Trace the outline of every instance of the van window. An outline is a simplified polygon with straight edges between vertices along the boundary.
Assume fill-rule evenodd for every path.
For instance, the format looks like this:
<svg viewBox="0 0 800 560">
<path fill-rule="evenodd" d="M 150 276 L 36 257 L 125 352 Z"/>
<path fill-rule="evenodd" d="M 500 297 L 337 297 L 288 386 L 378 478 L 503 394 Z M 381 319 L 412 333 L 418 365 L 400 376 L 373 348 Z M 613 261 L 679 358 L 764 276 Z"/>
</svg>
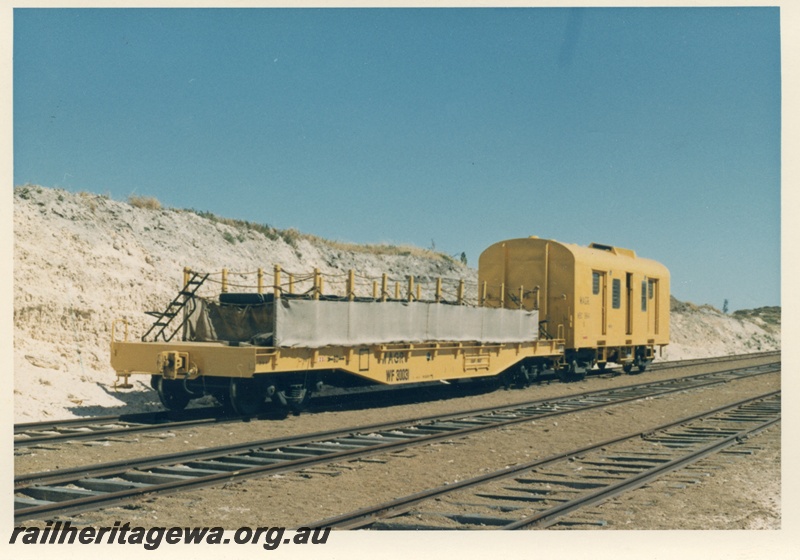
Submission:
<svg viewBox="0 0 800 560">
<path fill-rule="evenodd" d="M 648 282 L 644 279 L 641 284 L 641 303 L 642 311 L 645 312 L 647 311 L 648 287 Z"/>
<path fill-rule="evenodd" d="M 621 308 L 621 284 L 620 279 L 613 279 L 612 286 L 612 308 L 617 309 Z"/>
<path fill-rule="evenodd" d="M 593 272 L 592 275 L 592 289 L 593 295 L 598 295 L 600 292 L 600 274 L 597 272 Z"/>
</svg>

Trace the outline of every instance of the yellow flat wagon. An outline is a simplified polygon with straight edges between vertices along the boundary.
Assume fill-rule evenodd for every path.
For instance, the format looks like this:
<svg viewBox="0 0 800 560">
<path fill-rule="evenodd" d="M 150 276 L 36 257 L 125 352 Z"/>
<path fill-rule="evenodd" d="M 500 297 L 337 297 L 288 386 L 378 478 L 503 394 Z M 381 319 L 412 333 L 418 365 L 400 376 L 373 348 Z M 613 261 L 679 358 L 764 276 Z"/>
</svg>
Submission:
<svg viewBox="0 0 800 560">
<path fill-rule="evenodd" d="M 267 399 L 298 409 L 320 385 L 349 386 L 369 384 L 400 385 L 502 376 L 504 383 L 529 384 L 528 374 L 562 365 L 564 340 L 539 337 L 538 310 L 502 309 L 466 305 L 463 281 L 448 296 L 441 279 L 436 281 L 436 291 L 426 300 L 412 277 L 407 278 L 406 289 L 402 294 L 398 282 L 392 291 L 384 274 L 379 291 L 375 281 L 372 296 L 356 296 L 355 275 L 351 270 L 344 294 L 322 294 L 323 279 L 318 270 L 313 274 L 313 285 L 307 292 L 296 291 L 297 281 L 275 268 L 273 285 L 265 290 L 263 271 L 259 270 L 256 291 L 229 293 L 225 282 L 230 273 L 223 271 L 221 291 L 210 297 L 200 297 L 198 290 L 210 275 L 186 270 L 183 289 L 165 311 L 151 313 L 158 319 L 140 341 L 114 331 L 111 344 L 111 365 L 126 383 L 131 375 L 148 375 L 164 406 L 180 410 L 192 399 L 209 394 L 241 415 L 257 412 Z"/>
</svg>

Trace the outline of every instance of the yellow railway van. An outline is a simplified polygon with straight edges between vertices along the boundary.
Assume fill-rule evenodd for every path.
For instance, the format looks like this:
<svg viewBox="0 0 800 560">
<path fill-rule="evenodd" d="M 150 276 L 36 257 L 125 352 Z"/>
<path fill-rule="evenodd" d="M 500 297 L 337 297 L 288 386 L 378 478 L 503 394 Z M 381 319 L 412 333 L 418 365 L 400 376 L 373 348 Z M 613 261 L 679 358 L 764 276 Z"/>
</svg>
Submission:
<svg viewBox="0 0 800 560">
<path fill-rule="evenodd" d="M 654 356 L 655 348 L 668 343 L 669 274 L 661 264 L 637 258 L 632 251 L 598 245 L 583 248 L 535 238 L 509 240 L 491 246 L 480 256 L 478 285 L 467 290 L 464 281 L 432 280 L 426 289 L 412 275 L 399 280 L 363 277 L 352 271 L 342 275 L 290 274 L 276 265 L 270 274 L 260 268 L 250 281 L 243 272 L 233 283 L 227 270 L 211 274 L 185 269 L 182 289 L 164 311 L 148 312 L 157 319 L 140 339 L 130 339 L 127 321 L 122 335 L 117 321 L 112 329 L 111 364 L 126 386 L 132 374 L 147 374 L 165 407 L 179 411 L 191 400 L 209 394 L 238 414 L 254 414 L 270 401 L 298 410 L 321 385 L 346 386 L 369 384 L 396 385 L 493 377 L 507 384 L 526 385 L 542 372 L 556 370 L 563 379 L 579 378 L 596 362 L 602 369 L 608 361 L 618 362 L 629 372 L 635 364 L 641 371 Z"/>
<path fill-rule="evenodd" d="M 479 285 L 484 307 L 520 307 L 524 309 L 538 309 L 543 335 L 564 340 L 566 369 L 572 375 L 579 374 L 596 363 L 602 370 L 608 361 L 621 364 L 627 373 L 635 367 L 642 371 L 660 349 L 669 342 L 669 273 L 666 267 L 655 261 L 638 257 L 632 250 L 594 243 L 586 247 L 533 237 L 498 242 L 484 251 L 479 259 Z"/>
</svg>

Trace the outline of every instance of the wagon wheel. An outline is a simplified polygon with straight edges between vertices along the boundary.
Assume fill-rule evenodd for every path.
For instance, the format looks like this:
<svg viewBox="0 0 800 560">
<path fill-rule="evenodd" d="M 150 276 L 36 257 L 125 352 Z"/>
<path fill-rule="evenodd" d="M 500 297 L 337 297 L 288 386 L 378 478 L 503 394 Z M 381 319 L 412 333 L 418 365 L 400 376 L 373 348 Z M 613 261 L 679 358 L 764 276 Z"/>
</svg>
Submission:
<svg viewBox="0 0 800 560">
<path fill-rule="evenodd" d="M 580 381 L 585 379 L 588 368 L 584 366 L 580 366 L 576 360 L 573 360 L 570 366 L 570 374 L 572 378 L 576 381 Z"/>
<path fill-rule="evenodd" d="M 579 365 L 576 359 L 573 359 L 566 368 L 562 368 L 559 372 L 559 377 L 562 382 L 566 382 L 579 381 L 584 379 L 586 374 L 586 368 Z"/>
<path fill-rule="evenodd" d="M 574 361 L 568 365 L 562 366 L 558 371 L 558 376 L 561 382 L 566 383 L 572 381 L 570 374 L 570 370 L 571 371 L 575 362 Z"/>
<path fill-rule="evenodd" d="M 231 380 L 228 395 L 228 401 L 232 410 L 237 414 L 244 416 L 251 416 L 260 412 L 264 405 L 266 397 L 266 393 L 260 383 L 252 379 L 233 378 Z"/>
<path fill-rule="evenodd" d="M 298 415 L 306 409 L 310 400 L 311 392 L 304 388 L 301 395 L 296 395 L 295 397 L 288 400 L 288 407 L 292 414 Z"/>
<path fill-rule="evenodd" d="M 623 365 L 623 371 L 627 374 L 631 374 L 631 373 L 633 369 L 633 362 L 628 362 L 624 364 Z"/>
<path fill-rule="evenodd" d="M 231 411 L 229 395 L 229 389 L 227 390 L 216 390 L 212 391 L 212 394 L 215 399 L 225 410 L 227 412 Z"/>
<path fill-rule="evenodd" d="M 160 400 L 167 409 L 173 411 L 181 411 L 185 409 L 191 399 L 191 395 L 184 391 L 182 383 L 175 380 L 166 380 L 161 376 L 154 376 L 153 383 L 154 387 L 158 394 Z"/>
<path fill-rule="evenodd" d="M 528 387 L 531 385 L 534 374 L 532 374 L 526 366 L 520 365 L 516 372 L 516 383 L 518 388 L 523 389 Z"/>
</svg>

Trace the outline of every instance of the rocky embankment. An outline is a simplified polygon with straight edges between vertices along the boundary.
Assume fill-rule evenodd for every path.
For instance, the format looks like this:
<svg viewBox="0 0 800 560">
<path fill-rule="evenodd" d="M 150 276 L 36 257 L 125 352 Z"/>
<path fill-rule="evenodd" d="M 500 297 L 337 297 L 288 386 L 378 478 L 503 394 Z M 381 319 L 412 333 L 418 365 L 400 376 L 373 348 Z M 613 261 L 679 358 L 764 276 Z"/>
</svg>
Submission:
<svg viewBox="0 0 800 560">
<path fill-rule="evenodd" d="M 151 198 L 120 202 L 104 196 L 26 185 L 14 189 L 14 419 L 23 422 L 156 408 L 161 407 L 145 380 L 134 379 L 135 390 L 114 391 L 115 374 L 109 365 L 109 344 L 113 321 L 126 318 L 135 337 L 143 333 L 152 320 L 143 311 L 162 310 L 180 288 L 185 265 L 203 271 L 231 270 L 230 282 L 244 281 L 232 272 L 254 272 L 259 266 L 270 272 L 276 263 L 299 278 L 317 268 L 328 278 L 343 282 L 347 269 L 357 270 L 365 289 L 384 273 L 399 280 L 410 274 L 429 285 L 438 277 L 476 283 L 476 271 L 445 255 L 412 248 L 382 246 L 366 248 L 327 242 L 294 232 L 219 218 L 209 213 L 163 208 Z M 673 301 L 671 319 L 672 342 L 664 357 L 674 359 L 753 352 L 780 348 L 780 310 L 773 308 L 729 315 L 711 308 Z"/>
</svg>

